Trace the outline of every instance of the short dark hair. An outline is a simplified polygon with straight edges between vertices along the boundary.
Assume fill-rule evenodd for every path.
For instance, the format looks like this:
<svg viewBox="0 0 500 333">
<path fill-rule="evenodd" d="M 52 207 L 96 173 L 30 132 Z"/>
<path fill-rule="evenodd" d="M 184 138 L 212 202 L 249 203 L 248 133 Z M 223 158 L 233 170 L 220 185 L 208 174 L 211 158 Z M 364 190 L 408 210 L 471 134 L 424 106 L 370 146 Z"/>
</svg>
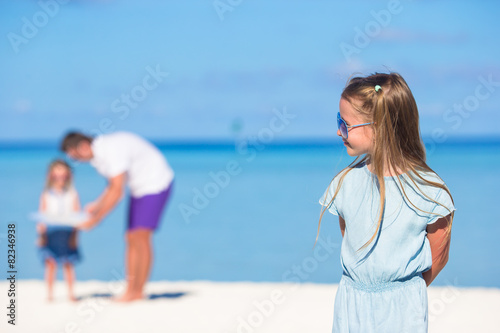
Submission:
<svg viewBox="0 0 500 333">
<path fill-rule="evenodd" d="M 85 141 L 89 142 L 90 144 L 93 140 L 93 138 L 84 134 L 80 132 L 70 132 L 65 135 L 65 136 L 61 143 L 60 147 L 61 151 L 66 152 L 70 149 L 72 148 L 76 148 L 80 142 Z"/>
</svg>

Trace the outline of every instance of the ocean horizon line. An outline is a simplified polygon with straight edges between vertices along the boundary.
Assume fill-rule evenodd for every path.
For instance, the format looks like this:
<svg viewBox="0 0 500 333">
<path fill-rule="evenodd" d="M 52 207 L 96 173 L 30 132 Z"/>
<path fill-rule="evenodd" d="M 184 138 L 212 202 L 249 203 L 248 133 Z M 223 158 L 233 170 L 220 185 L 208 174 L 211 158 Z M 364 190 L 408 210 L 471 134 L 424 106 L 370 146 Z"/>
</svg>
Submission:
<svg viewBox="0 0 500 333">
<path fill-rule="evenodd" d="M 338 147 L 342 146 L 342 141 L 335 137 L 327 138 L 295 138 L 276 140 L 269 142 L 265 142 L 253 139 L 232 140 L 226 139 L 195 139 L 191 140 L 183 139 L 147 139 L 161 149 L 182 150 L 225 150 L 229 149 L 233 150 L 237 147 L 246 143 L 247 146 L 261 146 L 273 148 L 321 148 Z M 461 146 L 468 145 L 473 146 L 482 145 L 495 146 L 500 145 L 500 136 L 490 136 L 486 137 L 453 137 L 437 140 L 431 137 L 423 137 L 424 144 L 427 146 L 431 145 L 440 146 Z M 0 140 L 0 150 L 46 149 L 59 149 L 59 140 L 49 139 L 31 139 L 29 140 Z"/>
</svg>

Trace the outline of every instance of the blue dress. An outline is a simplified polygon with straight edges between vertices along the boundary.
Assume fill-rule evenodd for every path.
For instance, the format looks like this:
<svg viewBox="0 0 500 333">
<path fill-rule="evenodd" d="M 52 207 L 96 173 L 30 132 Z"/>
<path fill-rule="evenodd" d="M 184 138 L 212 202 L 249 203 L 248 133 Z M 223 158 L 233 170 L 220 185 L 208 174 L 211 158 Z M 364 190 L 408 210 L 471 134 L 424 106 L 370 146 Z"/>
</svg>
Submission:
<svg viewBox="0 0 500 333">
<path fill-rule="evenodd" d="M 49 226 L 47 228 L 45 238 L 45 243 L 39 250 L 39 255 L 42 262 L 50 258 L 61 264 L 67 263 L 74 264 L 80 262 L 81 259 L 80 254 L 76 245 L 76 241 L 75 228 L 64 226 Z"/>
<path fill-rule="evenodd" d="M 341 174 L 336 176 L 319 202 L 333 214 L 340 216 L 345 220 L 346 226 L 341 248 L 341 263 L 343 270 L 335 301 L 334 312 L 333 332 L 360 332 L 364 333 L 377 332 L 414 333 L 427 332 L 428 309 L 426 284 L 421 274 L 432 267 L 432 259 L 430 245 L 426 235 L 427 225 L 435 222 L 455 210 L 452 200 L 445 190 L 417 182 L 416 187 L 406 174 L 396 177 L 385 177 L 386 203 L 379 233 L 366 248 L 359 250 L 375 233 L 379 216 L 380 196 L 378 181 L 364 163 L 348 171 L 334 201 L 329 205 L 337 187 Z M 429 173 L 420 173 L 425 179 L 445 184 L 437 175 Z M 404 190 L 410 202 L 403 196 Z M 403 188 L 399 184 L 397 177 L 401 180 Z M 444 205 L 438 205 L 429 198 Z"/>
</svg>

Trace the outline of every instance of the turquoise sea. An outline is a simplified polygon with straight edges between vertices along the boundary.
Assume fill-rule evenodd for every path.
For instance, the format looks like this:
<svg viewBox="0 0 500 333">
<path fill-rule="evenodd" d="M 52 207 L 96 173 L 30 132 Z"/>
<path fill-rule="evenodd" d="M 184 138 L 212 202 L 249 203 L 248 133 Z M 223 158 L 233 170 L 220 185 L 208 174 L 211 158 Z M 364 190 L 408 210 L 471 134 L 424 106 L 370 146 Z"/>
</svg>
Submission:
<svg viewBox="0 0 500 333">
<path fill-rule="evenodd" d="M 155 239 L 155 263 L 151 280 L 278 281 L 337 283 L 341 275 L 339 256 L 341 238 L 337 221 L 331 214 L 325 217 L 321 230 L 321 243 L 313 250 L 320 208 L 317 201 L 334 175 L 351 161 L 342 145 L 329 144 L 288 144 L 268 146 L 252 146 L 247 150 L 236 150 L 234 145 L 158 145 L 176 172 L 174 193 Z M 429 165 L 444 179 L 453 194 L 457 209 L 453 229 L 449 263 L 435 281 L 435 285 L 447 285 L 500 287 L 500 225 L 495 206 L 499 204 L 500 172 L 500 141 L 477 142 L 447 142 L 433 149 L 428 156 Z M 28 219 L 28 214 L 37 209 L 47 166 L 51 159 L 62 156 L 54 146 L 32 145 L 4 146 L 0 151 L 0 259 L 0 269 L 6 273 L 7 223 L 15 223 L 17 231 L 17 259 L 18 279 L 43 279 L 43 267 L 37 257 L 35 223 Z M 76 268 L 78 280 L 110 280 L 123 278 L 124 236 L 127 202 L 126 198 L 97 228 L 80 234 L 80 247 L 84 260 Z M 75 165 L 75 184 L 83 204 L 93 200 L 105 186 L 105 181 L 88 164 Z"/>
</svg>

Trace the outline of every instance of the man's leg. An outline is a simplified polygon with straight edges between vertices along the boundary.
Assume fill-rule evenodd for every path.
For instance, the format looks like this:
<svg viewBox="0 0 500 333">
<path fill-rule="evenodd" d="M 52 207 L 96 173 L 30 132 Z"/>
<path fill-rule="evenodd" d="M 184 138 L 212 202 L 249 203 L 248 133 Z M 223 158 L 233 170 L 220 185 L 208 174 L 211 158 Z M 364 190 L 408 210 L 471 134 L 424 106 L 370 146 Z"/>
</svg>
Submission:
<svg viewBox="0 0 500 333">
<path fill-rule="evenodd" d="M 149 277 L 151 269 L 153 258 L 152 239 L 152 235 L 153 231 L 146 229 L 140 229 L 135 232 L 137 232 L 138 244 L 139 244 L 138 249 L 139 255 L 141 259 L 137 268 L 137 287 L 140 292 L 143 293 L 144 287 Z"/>
<path fill-rule="evenodd" d="M 143 298 L 143 293 L 145 284 L 148 280 L 152 265 L 153 256 L 152 241 L 152 235 L 159 223 L 166 203 L 170 195 L 172 186 L 159 194 L 149 195 L 138 198 L 131 198 L 129 209 L 129 216 L 128 229 L 126 235 L 127 246 L 126 263 L 127 289 L 124 295 L 117 299 L 119 301 L 131 301 Z"/>
<path fill-rule="evenodd" d="M 147 282 L 152 261 L 152 256 L 151 237 L 152 231 L 147 229 L 135 229 L 127 231 L 126 238 L 127 242 L 126 259 L 126 273 L 127 287 L 125 293 L 116 300 L 118 301 L 127 302 L 144 298 L 143 291 L 146 280 Z"/>
</svg>

